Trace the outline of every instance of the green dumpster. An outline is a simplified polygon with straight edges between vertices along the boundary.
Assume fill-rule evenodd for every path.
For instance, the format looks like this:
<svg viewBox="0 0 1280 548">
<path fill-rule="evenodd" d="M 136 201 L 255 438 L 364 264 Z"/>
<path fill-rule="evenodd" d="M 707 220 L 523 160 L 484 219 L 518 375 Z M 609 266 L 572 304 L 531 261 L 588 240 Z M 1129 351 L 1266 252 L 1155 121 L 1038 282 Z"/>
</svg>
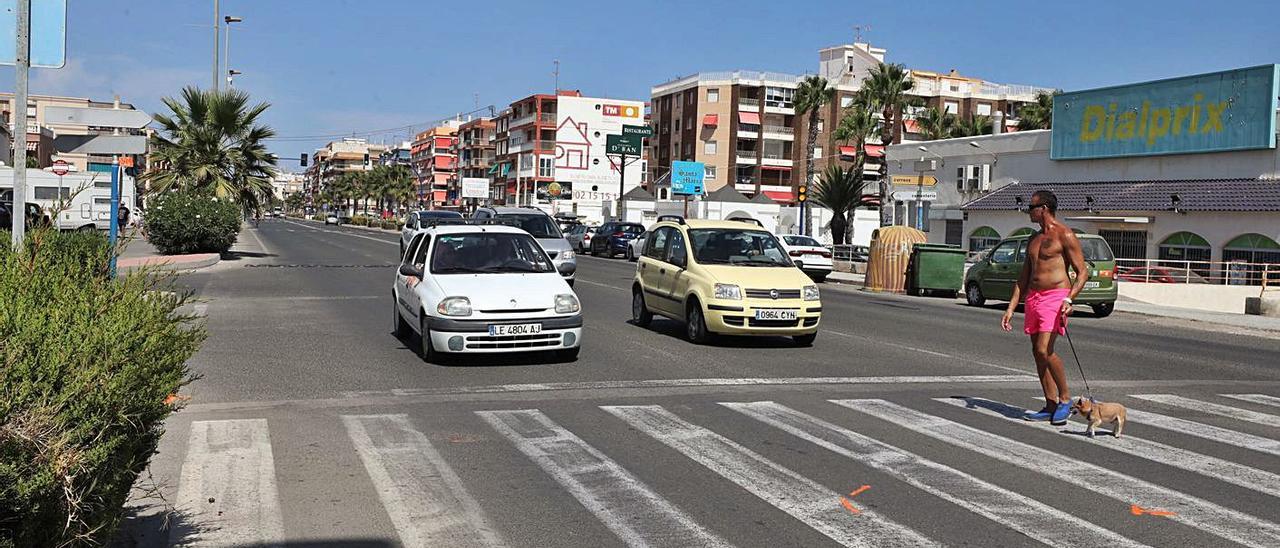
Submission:
<svg viewBox="0 0 1280 548">
<path fill-rule="evenodd" d="M 914 244 L 907 271 L 907 293 L 914 295 L 937 294 L 954 298 L 962 288 L 966 253 L 960 246 L 940 244 Z"/>
</svg>

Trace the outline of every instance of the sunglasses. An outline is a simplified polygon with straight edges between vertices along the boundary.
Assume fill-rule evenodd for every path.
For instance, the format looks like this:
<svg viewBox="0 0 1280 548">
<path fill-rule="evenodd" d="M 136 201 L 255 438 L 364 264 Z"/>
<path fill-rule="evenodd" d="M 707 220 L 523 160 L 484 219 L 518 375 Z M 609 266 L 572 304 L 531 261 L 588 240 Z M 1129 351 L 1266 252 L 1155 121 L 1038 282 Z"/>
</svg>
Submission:
<svg viewBox="0 0 1280 548">
<path fill-rule="evenodd" d="M 1036 204 L 1038 205 L 1033 205 L 1023 208 L 1023 212 L 1030 213 L 1039 208 L 1048 207 L 1048 204 Z"/>
</svg>

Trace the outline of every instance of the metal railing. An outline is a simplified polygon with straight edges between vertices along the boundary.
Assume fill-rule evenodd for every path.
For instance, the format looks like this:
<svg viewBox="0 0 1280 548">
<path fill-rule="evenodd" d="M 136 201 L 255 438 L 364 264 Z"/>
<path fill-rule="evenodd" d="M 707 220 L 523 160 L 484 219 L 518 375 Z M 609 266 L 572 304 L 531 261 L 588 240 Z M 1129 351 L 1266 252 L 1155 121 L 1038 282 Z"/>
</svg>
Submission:
<svg viewBox="0 0 1280 548">
<path fill-rule="evenodd" d="M 767 125 L 763 126 L 763 133 L 770 133 L 786 135 L 790 136 L 794 135 L 794 128 L 785 126 Z"/>
<path fill-rule="evenodd" d="M 555 151 L 556 147 L 555 141 L 547 141 L 539 141 L 538 146 L 538 151 Z"/>
<path fill-rule="evenodd" d="M 742 97 L 739 100 L 739 105 L 746 107 L 754 107 L 755 110 L 758 110 L 760 103 L 758 99 Z"/>
<path fill-rule="evenodd" d="M 844 244 L 840 245 L 832 245 L 827 247 L 832 251 L 833 260 L 843 262 L 857 262 L 864 263 L 868 261 L 870 253 L 869 247 L 849 244 Z"/>
<path fill-rule="evenodd" d="M 1244 261 L 1207 261 L 1156 259 L 1116 259 L 1115 279 L 1120 282 L 1240 285 L 1280 285 L 1280 263 L 1255 263 Z"/>
</svg>

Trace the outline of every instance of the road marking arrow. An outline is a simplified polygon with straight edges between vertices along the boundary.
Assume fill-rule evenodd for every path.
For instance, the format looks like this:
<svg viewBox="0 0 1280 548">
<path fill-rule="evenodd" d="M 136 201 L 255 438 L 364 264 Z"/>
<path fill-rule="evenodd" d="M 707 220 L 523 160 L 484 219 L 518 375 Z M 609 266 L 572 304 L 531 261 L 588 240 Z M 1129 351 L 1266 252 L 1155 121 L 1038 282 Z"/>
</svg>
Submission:
<svg viewBox="0 0 1280 548">
<path fill-rule="evenodd" d="M 1132 504 L 1130 510 L 1134 516 L 1146 515 L 1167 517 L 1176 515 L 1176 513 L 1171 511 L 1155 509 L 1145 509 L 1135 504 Z"/>
<path fill-rule="evenodd" d="M 853 514 L 859 514 L 860 510 L 855 507 L 847 497 L 841 497 L 840 500 L 841 504 Z M 871 488 L 869 485 L 863 485 L 849 494 L 849 497 L 853 497 Z"/>
</svg>

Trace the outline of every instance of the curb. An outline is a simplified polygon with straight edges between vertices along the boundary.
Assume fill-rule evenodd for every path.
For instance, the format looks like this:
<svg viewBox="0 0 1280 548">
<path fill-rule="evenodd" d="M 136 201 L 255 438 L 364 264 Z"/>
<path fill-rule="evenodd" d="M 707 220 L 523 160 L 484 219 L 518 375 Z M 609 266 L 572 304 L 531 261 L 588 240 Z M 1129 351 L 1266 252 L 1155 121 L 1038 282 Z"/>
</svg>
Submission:
<svg viewBox="0 0 1280 548">
<path fill-rule="evenodd" d="M 375 228 L 359 225 L 350 224 L 346 225 L 335 225 L 341 228 L 344 227 L 389 234 L 399 233 L 399 229 L 391 229 Z M 318 221 L 311 219 L 301 219 L 289 217 L 284 218 L 288 220 L 300 220 L 306 222 L 318 223 L 323 224 L 323 221 Z"/>
<path fill-rule="evenodd" d="M 127 273 L 149 267 L 161 270 L 172 271 L 190 271 L 214 266 L 221 261 L 221 255 L 214 253 L 207 254 L 143 257 L 140 263 L 116 266 L 119 273 Z M 195 256 L 200 258 L 192 261 L 176 262 L 171 259 Z"/>
<path fill-rule="evenodd" d="M 1161 314 L 1157 313 L 1127 309 L 1116 307 L 1115 311 L 1147 317 L 1153 318 L 1174 319 L 1206 325 L 1261 331 L 1274 334 L 1280 334 L 1280 328 L 1261 326 L 1253 326 L 1228 323 L 1206 319 L 1189 318 L 1181 316 Z"/>
</svg>

